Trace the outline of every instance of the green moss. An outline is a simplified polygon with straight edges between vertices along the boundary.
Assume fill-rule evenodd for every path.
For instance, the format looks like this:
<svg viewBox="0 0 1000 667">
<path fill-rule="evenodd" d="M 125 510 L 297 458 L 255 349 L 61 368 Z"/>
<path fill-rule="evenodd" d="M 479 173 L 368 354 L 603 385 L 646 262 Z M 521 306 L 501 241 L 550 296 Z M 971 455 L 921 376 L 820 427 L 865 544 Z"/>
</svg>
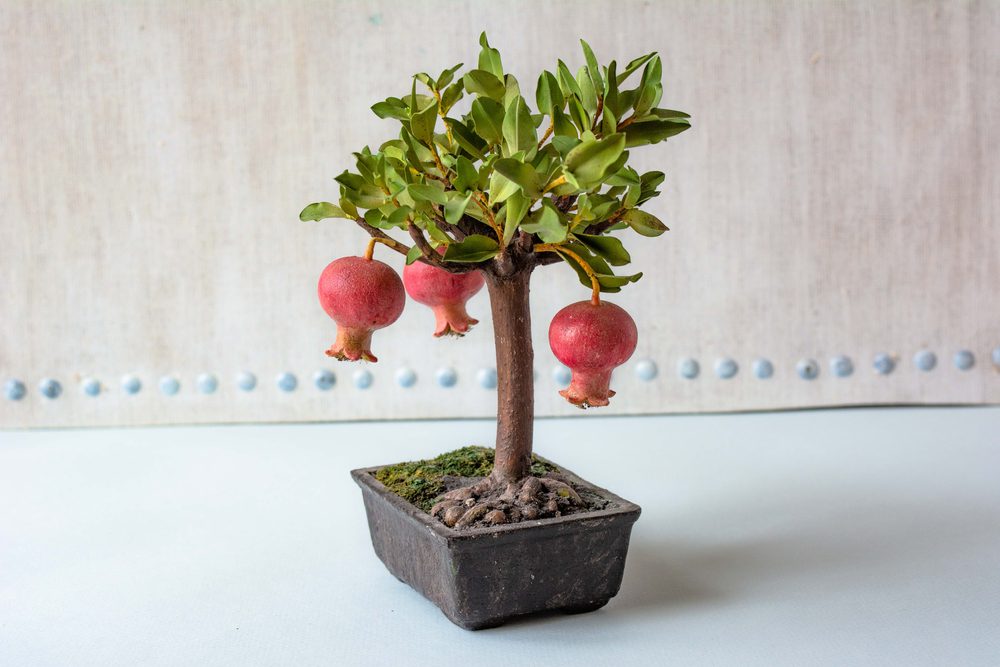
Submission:
<svg viewBox="0 0 1000 667">
<path fill-rule="evenodd" d="M 434 500 L 446 490 L 441 478 L 445 476 L 472 477 L 485 477 L 492 471 L 494 460 L 494 449 L 476 446 L 469 446 L 442 454 L 432 459 L 403 463 L 384 467 L 375 472 L 375 477 L 388 488 L 414 505 L 425 511 L 429 511 L 434 504 Z M 533 456 L 532 461 L 531 474 L 538 476 L 550 471 L 557 471 L 556 467 Z"/>
</svg>

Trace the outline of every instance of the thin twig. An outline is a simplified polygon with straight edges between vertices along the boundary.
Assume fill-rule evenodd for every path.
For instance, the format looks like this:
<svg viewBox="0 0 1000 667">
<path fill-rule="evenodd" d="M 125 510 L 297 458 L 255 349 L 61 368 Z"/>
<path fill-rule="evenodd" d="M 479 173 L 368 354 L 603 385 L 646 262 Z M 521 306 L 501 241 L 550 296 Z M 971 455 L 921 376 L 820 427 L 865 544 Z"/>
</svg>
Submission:
<svg viewBox="0 0 1000 667">
<path fill-rule="evenodd" d="M 405 256 L 409 252 L 410 248 L 404 244 L 397 241 L 382 231 L 370 225 L 362 218 L 354 219 L 358 225 L 374 238 L 380 239 L 386 246 Z"/>
<path fill-rule="evenodd" d="M 550 122 L 541 139 L 536 146 L 536 150 L 540 149 L 549 137 L 553 132 L 554 128 L 554 121 L 550 121 Z"/>
<path fill-rule="evenodd" d="M 461 264 L 445 262 L 433 247 L 429 243 L 423 233 L 413 222 L 409 222 L 407 228 L 410 236 L 414 241 L 415 245 L 421 250 L 422 256 L 419 260 L 448 272 L 456 274 L 467 273 L 479 268 L 477 264 Z"/>
<path fill-rule="evenodd" d="M 596 274 L 587 262 L 575 252 L 564 247 L 553 244 L 539 244 L 533 247 L 535 252 L 549 252 L 562 254 L 573 259 L 583 272 L 587 275 L 591 282 L 592 288 L 592 296 L 591 303 L 594 305 L 600 305 L 600 283 Z"/>
<path fill-rule="evenodd" d="M 599 125 L 604 106 L 604 97 L 602 96 L 598 98 L 598 103 L 594 119 L 591 130 L 593 133 Z"/>
</svg>

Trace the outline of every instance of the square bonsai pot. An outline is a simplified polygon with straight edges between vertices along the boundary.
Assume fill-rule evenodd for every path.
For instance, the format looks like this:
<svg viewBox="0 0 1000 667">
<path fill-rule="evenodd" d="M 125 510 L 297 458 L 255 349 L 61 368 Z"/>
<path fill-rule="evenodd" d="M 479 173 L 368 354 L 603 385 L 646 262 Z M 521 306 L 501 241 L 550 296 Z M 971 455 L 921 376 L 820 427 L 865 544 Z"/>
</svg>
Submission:
<svg viewBox="0 0 1000 667">
<path fill-rule="evenodd" d="M 352 470 L 351 475 L 361 488 L 374 550 L 390 572 L 438 606 L 449 619 L 463 628 L 474 630 L 498 626 L 515 617 L 542 612 L 582 613 L 603 607 L 620 589 L 632 526 L 640 514 L 640 507 L 588 482 L 559 466 L 560 473 L 569 479 L 578 490 L 583 489 L 608 501 L 607 508 L 558 517 L 489 527 L 458 530 L 450 528 L 388 489 L 374 475 L 382 466 Z"/>
</svg>

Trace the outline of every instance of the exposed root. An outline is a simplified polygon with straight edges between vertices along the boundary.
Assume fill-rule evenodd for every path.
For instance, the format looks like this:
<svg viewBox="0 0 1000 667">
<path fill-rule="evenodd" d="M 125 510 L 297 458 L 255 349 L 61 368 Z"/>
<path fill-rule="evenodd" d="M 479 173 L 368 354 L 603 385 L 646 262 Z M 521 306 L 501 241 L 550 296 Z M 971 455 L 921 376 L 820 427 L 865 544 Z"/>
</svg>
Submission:
<svg viewBox="0 0 1000 667">
<path fill-rule="evenodd" d="M 462 484 L 441 495 L 429 513 L 450 527 L 459 528 L 478 527 L 555 517 L 586 510 L 587 504 L 568 480 L 555 472 L 549 472 L 541 477 L 529 477 L 514 483 L 499 483 L 487 477 L 468 485 L 469 479 L 453 478 L 454 483 Z"/>
</svg>

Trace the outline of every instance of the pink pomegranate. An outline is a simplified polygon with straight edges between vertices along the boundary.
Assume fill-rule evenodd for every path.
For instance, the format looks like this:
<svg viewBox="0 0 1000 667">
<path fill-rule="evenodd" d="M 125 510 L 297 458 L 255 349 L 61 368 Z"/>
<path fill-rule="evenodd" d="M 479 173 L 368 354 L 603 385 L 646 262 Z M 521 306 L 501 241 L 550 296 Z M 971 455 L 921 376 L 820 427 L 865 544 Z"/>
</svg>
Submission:
<svg viewBox="0 0 1000 667">
<path fill-rule="evenodd" d="M 477 324 L 478 320 L 471 318 L 466 311 L 466 302 L 484 286 L 484 280 L 478 271 L 460 274 L 454 274 L 422 262 L 415 262 L 404 267 L 403 280 L 406 291 L 414 300 L 432 308 L 436 319 L 436 328 L 433 336 L 455 335 L 461 336 L 468 332 L 471 326 Z"/>
<path fill-rule="evenodd" d="M 595 302 L 589 300 L 571 304 L 560 310 L 552 320 L 549 330 L 549 343 L 556 357 L 572 371 L 570 385 L 559 393 L 572 403 L 582 408 L 609 405 L 609 398 L 615 394 L 609 387 L 612 370 L 629 359 L 637 345 L 637 328 L 631 316 L 621 307 L 605 301 Z"/>
<path fill-rule="evenodd" d="M 327 355 L 341 360 L 377 362 L 370 348 L 372 331 L 391 325 L 399 318 L 405 303 L 405 292 L 399 276 L 391 267 L 379 261 L 355 256 L 347 256 L 333 261 L 323 271 L 319 280 L 318 291 L 320 303 L 326 312 L 337 324 L 337 335 L 334 344 L 326 351 Z"/>
</svg>

